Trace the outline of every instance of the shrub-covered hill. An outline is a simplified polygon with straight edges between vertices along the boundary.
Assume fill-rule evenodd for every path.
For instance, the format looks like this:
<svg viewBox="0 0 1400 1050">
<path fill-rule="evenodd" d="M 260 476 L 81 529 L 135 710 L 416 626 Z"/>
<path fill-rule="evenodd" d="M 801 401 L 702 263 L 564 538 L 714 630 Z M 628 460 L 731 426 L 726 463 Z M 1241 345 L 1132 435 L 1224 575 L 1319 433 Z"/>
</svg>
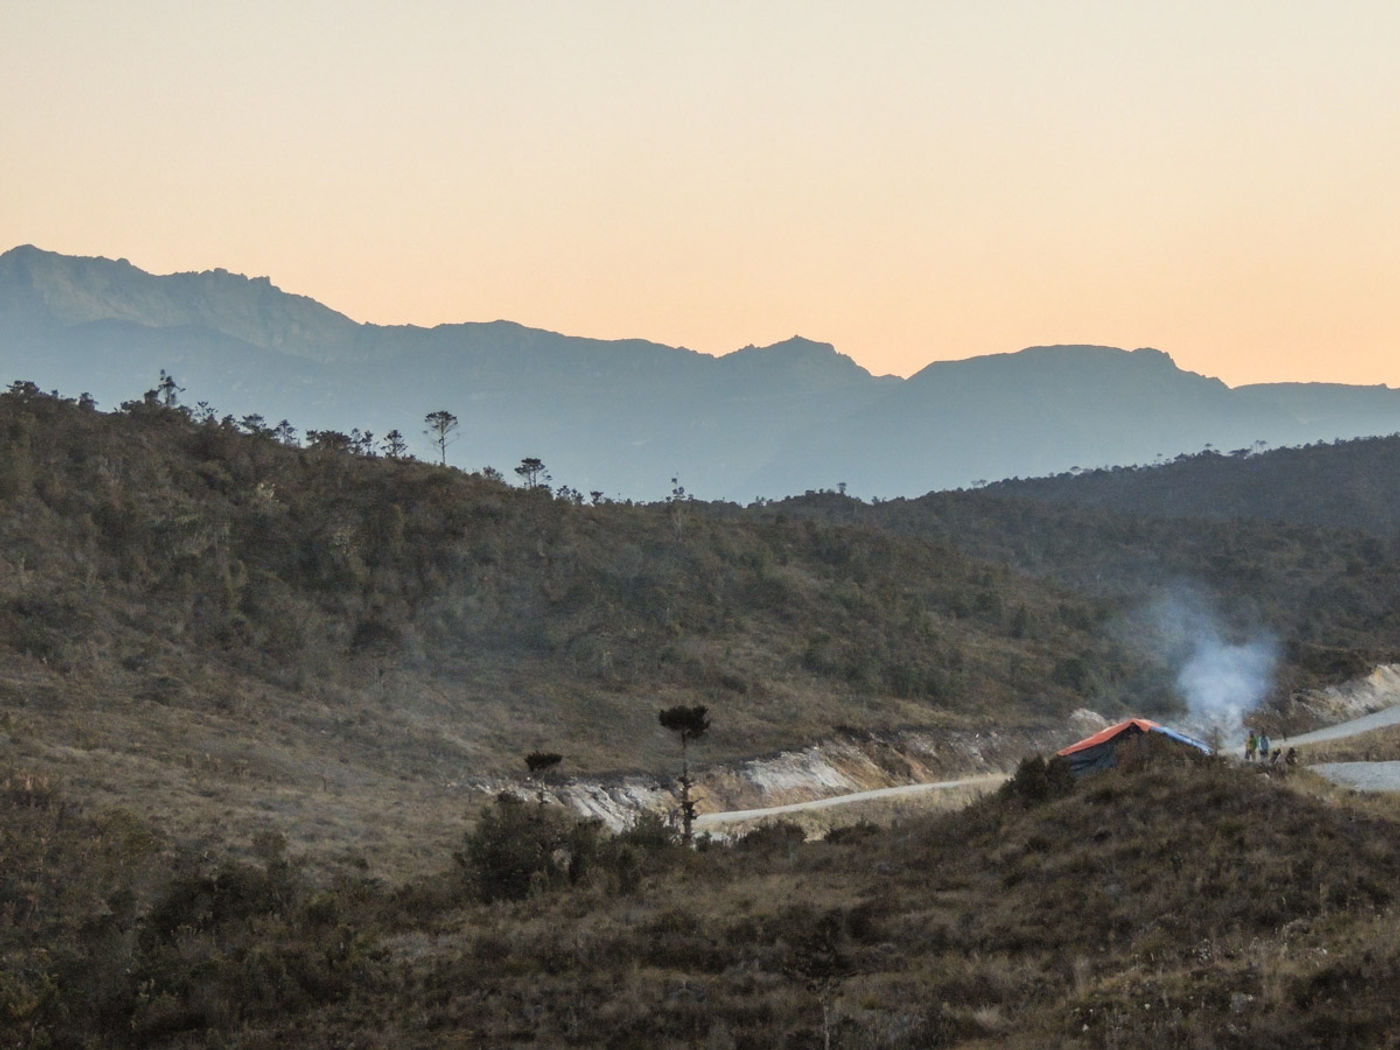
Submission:
<svg viewBox="0 0 1400 1050">
<path fill-rule="evenodd" d="M 1390 810 L 1296 790 L 1305 773 L 1276 780 L 1253 770 L 1159 754 L 1152 761 L 1073 784 L 1029 759 L 1003 792 L 958 813 L 881 828 L 857 827 L 809 844 L 782 824 L 698 853 L 677 846 L 655 825 L 614 840 L 533 802 L 501 803 L 439 873 L 396 887 L 357 875 L 318 885 L 277 835 L 260 836 L 249 859 L 176 848 L 161 831 L 122 813 L 87 814 L 52 784 L 0 777 L 0 916 L 0 1044 L 65 1047 L 463 1046 L 966 1048 L 1394 1047 L 1400 950 L 1396 935 L 1400 824 Z"/>
<path fill-rule="evenodd" d="M 1101 508 L 1142 516 L 1211 518 L 1216 520 L 1255 519 L 1364 530 L 1385 538 L 1394 535 L 1400 521 L 1400 435 L 1395 435 L 1277 449 L 1263 453 L 1245 448 L 1226 454 L 1211 450 L 1179 457 L 1159 466 L 1102 468 L 1053 476 L 996 482 L 986 487 L 987 492 L 1028 498 L 1042 502 Z"/>
<path fill-rule="evenodd" d="M 415 461 L 367 457 L 333 434 L 300 448 L 251 423 L 199 418 L 150 398 L 109 415 L 17 383 L 0 403 L 0 734 L 24 769 L 60 773 L 91 794 L 168 818 L 178 833 L 273 822 L 303 840 L 410 854 L 420 832 L 442 837 L 443 810 L 460 810 L 458 787 L 467 777 L 523 770 L 521 756 L 538 747 L 563 753 L 569 774 L 673 769 L 675 742 L 656 722 L 661 706 L 705 703 L 715 718 L 700 759 L 722 762 L 807 742 L 845 728 L 1043 726 L 1088 701 L 1111 712 L 1142 667 L 1100 628 L 1101 606 L 961 551 L 958 545 L 850 522 L 796 521 L 680 499 L 646 506 L 586 502 L 568 490 L 528 489 Z M 1092 682 L 1063 672 L 1067 653 L 1100 669 Z"/>
<path fill-rule="evenodd" d="M 1329 504 L 1335 527 L 1307 522 L 1305 507 L 1291 521 L 1141 513 L 1113 502 L 1101 507 L 1024 495 L 1014 488 L 945 492 L 865 506 L 834 493 L 812 493 L 773 504 L 767 510 L 797 521 L 861 520 L 891 531 L 958 546 L 964 553 L 1070 589 L 1112 611 L 1109 620 L 1128 644 L 1151 633 L 1151 617 L 1141 613 L 1161 601 L 1185 598 L 1202 613 L 1210 613 L 1233 638 L 1266 637 L 1277 642 L 1282 659 L 1269 703 L 1286 729 L 1291 700 L 1299 691 L 1364 674 L 1377 664 L 1400 658 L 1400 542 L 1394 532 L 1378 534 L 1370 528 L 1366 501 L 1356 502 L 1343 487 Z M 1214 457 L 1216 469 L 1239 472 L 1233 483 L 1244 488 L 1257 459 L 1289 463 L 1293 452 L 1326 454 L 1325 462 L 1341 476 L 1361 477 L 1378 452 L 1376 443 L 1354 442 L 1305 450 L 1283 450 L 1245 459 Z M 1400 494 L 1400 472 L 1373 478 L 1375 500 L 1393 500 Z M 1298 473 L 1295 488 L 1300 505 L 1319 496 L 1311 468 Z M 1289 491 L 1286 471 L 1275 475 L 1279 494 Z M 1339 460 L 1353 454 L 1358 462 L 1347 467 Z"/>
</svg>

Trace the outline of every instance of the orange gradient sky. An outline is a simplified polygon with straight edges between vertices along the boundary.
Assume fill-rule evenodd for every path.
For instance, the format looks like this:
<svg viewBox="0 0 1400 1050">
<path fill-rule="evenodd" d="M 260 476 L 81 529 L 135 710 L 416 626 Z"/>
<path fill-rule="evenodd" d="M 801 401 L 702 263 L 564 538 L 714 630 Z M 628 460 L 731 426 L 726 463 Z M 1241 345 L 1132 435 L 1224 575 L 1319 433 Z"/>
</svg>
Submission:
<svg viewBox="0 0 1400 1050">
<path fill-rule="evenodd" d="M 961 0 L 667 2 L 607 0 L 191 3 L 187 0 L 5 0 L 0 9 L 0 250 L 25 242 L 62 253 L 124 257 L 152 273 L 220 267 L 259 276 L 367 322 L 424 324 L 505 318 L 578 336 L 646 338 L 716 354 L 798 334 L 829 342 L 873 371 L 911 374 L 929 362 L 1061 342 L 1160 347 L 1184 367 L 1236 384 L 1279 379 L 1400 384 L 1400 5 L 1394 2 Z"/>
</svg>

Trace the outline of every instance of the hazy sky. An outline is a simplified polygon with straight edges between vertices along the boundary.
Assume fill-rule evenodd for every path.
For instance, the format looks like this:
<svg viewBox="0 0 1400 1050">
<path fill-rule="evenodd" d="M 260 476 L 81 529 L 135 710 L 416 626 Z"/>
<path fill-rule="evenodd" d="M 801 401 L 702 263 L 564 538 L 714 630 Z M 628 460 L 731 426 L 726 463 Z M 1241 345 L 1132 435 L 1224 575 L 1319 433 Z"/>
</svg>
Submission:
<svg viewBox="0 0 1400 1050">
<path fill-rule="evenodd" d="M 1400 385 L 1400 4 L 1394 0 L 1109 2 L 954 0 L 401 1 L 2 0 L 0 13 L 0 249 L 26 242 L 64 253 L 124 257 L 155 273 L 223 267 L 314 297 L 360 321 L 433 323 L 504 318 L 576 335 L 645 338 L 714 353 L 800 335 L 831 342 L 873 371 L 909 374 L 929 362 L 1061 341 L 1161 347 L 1185 367 L 1227 380 L 1319 379 Z"/>
</svg>

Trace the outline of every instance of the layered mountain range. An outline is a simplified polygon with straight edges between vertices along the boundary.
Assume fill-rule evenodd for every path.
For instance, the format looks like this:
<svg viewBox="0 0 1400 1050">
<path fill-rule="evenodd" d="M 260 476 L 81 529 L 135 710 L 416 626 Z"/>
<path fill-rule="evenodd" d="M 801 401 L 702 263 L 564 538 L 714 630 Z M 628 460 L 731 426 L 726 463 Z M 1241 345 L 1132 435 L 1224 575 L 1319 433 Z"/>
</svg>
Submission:
<svg viewBox="0 0 1400 1050">
<path fill-rule="evenodd" d="M 1083 346 L 1033 347 L 1021 352 L 934 363 L 908 379 L 872 375 L 830 345 L 799 338 L 716 357 L 642 340 L 605 341 L 563 335 L 502 321 L 420 327 L 361 324 L 307 297 L 282 292 L 269 281 L 219 270 L 156 276 L 121 260 L 65 256 L 25 245 L 0 255 L 0 380 L 25 379 L 70 396 L 87 391 L 105 408 L 142 396 L 165 370 L 184 388 L 184 403 L 205 402 L 221 415 L 286 419 L 301 430 L 402 431 L 418 455 L 431 455 L 422 419 L 443 408 L 461 420 L 447 459 L 468 470 L 492 466 L 506 473 L 525 456 L 542 459 L 556 483 L 621 498 L 656 499 L 671 491 L 673 477 L 699 498 L 742 501 L 839 486 L 863 497 L 910 496 L 1004 478 L 1154 461 L 1209 447 L 1237 450 L 1400 432 L 1400 389 L 1322 384 L 1272 384 L 1236 387 L 1179 368 L 1160 350 Z"/>
</svg>

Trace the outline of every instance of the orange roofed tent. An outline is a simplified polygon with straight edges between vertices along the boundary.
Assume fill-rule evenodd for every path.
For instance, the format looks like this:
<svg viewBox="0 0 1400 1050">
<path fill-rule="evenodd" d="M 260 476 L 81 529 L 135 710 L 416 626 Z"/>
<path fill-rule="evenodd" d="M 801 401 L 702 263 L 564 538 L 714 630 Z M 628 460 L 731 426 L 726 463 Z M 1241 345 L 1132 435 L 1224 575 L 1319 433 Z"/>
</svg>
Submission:
<svg viewBox="0 0 1400 1050">
<path fill-rule="evenodd" d="M 1113 767 L 1116 763 L 1116 755 L 1119 747 L 1138 741 L 1146 734 L 1157 734 L 1195 748 L 1207 754 L 1211 753 L 1210 747 L 1201 741 L 1147 719 L 1133 718 L 1106 728 L 1057 752 L 1058 756 L 1066 758 L 1075 774 L 1079 775 Z"/>
</svg>

